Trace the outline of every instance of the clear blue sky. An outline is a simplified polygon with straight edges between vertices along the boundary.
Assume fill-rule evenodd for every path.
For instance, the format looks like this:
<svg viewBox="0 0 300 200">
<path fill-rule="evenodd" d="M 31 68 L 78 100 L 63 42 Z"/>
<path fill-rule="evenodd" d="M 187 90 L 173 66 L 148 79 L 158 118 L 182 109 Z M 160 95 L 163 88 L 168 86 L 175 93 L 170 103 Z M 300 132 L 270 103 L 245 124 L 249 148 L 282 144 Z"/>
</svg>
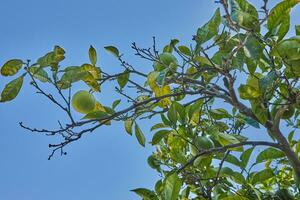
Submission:
<svg viewBox="0 0 300 200">
<path fill-rule="evenodd" d="M 40 95 L 36 95 L 31 87 L 26 83 L 17 99 L 10 103 L 0 104 L 0 199 L 7 200 L 61 200 L 65 199 L 76 200 L 91 199 L 128 200 L 139 199 L 128 190 L 138 187 L 147 187 L 152 188 L 158 177 L 156 173 L 147 166 L 146 160 L 153 149 L 149 144 L 146 148 L 140 147 L 134 138 L 124 134 L 123 125 L 116 123 L 112 126 L 99 129 L 94 133 L 87 135 L 67 148 L 68 155 L 63 157 L 56 156 L 50 161 L 46 160 L 50 152 L 47 146 L 50 142 L 58 142 L 57 138 L 29 133 L 18 126 L 18 121 L 23 121 L 27 124 L 35 127 L 50 128 L 57 127 L 57 119 L 66 119 L 65 115 Z M 50 1 L 32 0 L 1 0 L 0 7 L 0 65 L 10 58 L 35 59 L 52 49 L 54 45 L 60 45 L 67 51 L 66 59 L 62 64 L 69 65 L 81 64 L 88 61 L 87 51 L 90 43 L 98 49 L 100 67 L 118 72 L 121 68 L 111 55 L 104 52 L 103 47 L 111 44 L 119 47 L 129 61 L 142 69 L 150 69 L 150 64 L 142 61 L 133 55 L 130 45 L 133 41 L 145 47 L 151 45 L 151 36 L 157 36 L 158 44 L 166 44 L 171 38 L 177 38 L 187 44 L 191 44 L 191 39 L 197 28 L 208 20 L 217 6 L 214 1 L 194 0 L 162 0 L 143 1 L 139 0 L 111 0 L 107 1 L 95 0 L 54 0 Z M 113 100 L 112 87 L 107 86 L 98 98 L 103 104 L 110 104 Z M 149 123 L 143 122 L 141 126 L 145 134 L 150 138 Z M 293 15 L 293 23 L 297 23 L 294 19 L 300 19 L 299 5 Z M 0 83 L 1 90 L 10 78 L 1 78 Z M 261 0 L 251 1 L 261 4 Z"/>
</svg>

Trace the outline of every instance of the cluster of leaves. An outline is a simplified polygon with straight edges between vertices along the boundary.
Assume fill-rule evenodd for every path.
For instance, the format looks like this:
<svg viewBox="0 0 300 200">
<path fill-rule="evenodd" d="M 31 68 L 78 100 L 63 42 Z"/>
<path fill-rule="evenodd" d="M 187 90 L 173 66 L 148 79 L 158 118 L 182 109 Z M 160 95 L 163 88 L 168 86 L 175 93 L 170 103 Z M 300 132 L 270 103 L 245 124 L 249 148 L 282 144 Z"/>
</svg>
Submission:
<svg viewBox="0 0 300 200">
<path fill-rule="evenodd" d="M 125 129 L 129 135 L 135 135 L 139 144 L 146 146 L 146 137 L 138 124 L 139 120 L 160 117 L 160 123 L 153 125 L 151 129 L 154 133 L 150 144 L 157 148 L 148 159 L 149 166 L 158 172 L 162 178 L 155 185 L 155 190 L 140 188 L 132 190 L 144 200 L 211 199 L 217 200 L 286 199 L 300 199 L 299 189 L 300 167 L 299 155 L 300 141 L 294 136 L 300 125 L 299 117 L 300 111 L 300 90 L 298 81 L 300 76 L 300 26 L 295 26 L 296 36 L 285 38 L 290 28 L 290 11 L 300 0 L 284 0 L 268 11 L 268 0 L 264 0 L 260 15 L 255 7 L 246 0 L 222 0 L 218 2 L 225 12 L 222 17 L 219 7 L 210 20 L 198 30 L 194 37 L 195 45 L 185 46 L 175 39 L 165 46 L 162 53 L 158 52 L 154 38 L 152 48 L 138 48 L 134 42 L 132 47 L 136 55 L 150 62 L 153 66 L 150 72 L 140 71 L 123 60 L 123 56 L 115 46 L 108 46 L 104 48 L 118 59 L 124 71 L 117 74 L 110 74 L 97 67 L 97 52 L 92 46 L 89 50 L 90 64 L 75 66 L 61 67 L 60 63 L 64 58 L 64 50 L 57 46 L 50 52 L 40 58 L 32 65 L 19 59 L 10 60 L 3 65 L 0 72 L 4 76 L 14 76 L 24 66 L 23 74 L 6 85 L 1 94 L 1 102 L 9 101 L 15 98 L 21 89 L 24 77 L 29 74 L 31 83 L 38 92 L 60 107 L 70 119 L 70 123 L 64 125 L 60 123 L 57 130 L 31 128 L 19 123 L 22 127 L 33 132 L 38 132 L 53 136 L 58 135 L 64 139 L 61 143 L 48 145 L 53 150 L 49 158 L 58 150 L 65 155 L 64 148 L 69 144 L 80 139 L 82 135 L 94 131 L 103 125 L 109 125 L 114 121 L 124 121 Z M 118 84 L 115 90 L 131 105 L 118 111 L 119 99 L 114 101 L 111 106 L 103 106 L 97 101 L 95 109 L 78 121 L 74 119 L 70 103 L 72 85 L 80 81 L 86 84 L 94 95 L 100 93 L 102 84 L 116 80 Z M 40 83 L 48 83 L 55 87 L 61 98 L 57 99 L 40 87 Z M 256 132 L 265 133 L 266 141 L 254 141 Z M 279 126 L 281 121 L 285 121 L 289 134 L 283 134 Z M 246 138 L 245 131 L 248 127 L 253 133 L 253 138 Z M 124 89 L 134 89 L 136 95 L 132 96 Z M 255 153 L 255 149 L 259 149 L 260 153 Z"/>
</svg>

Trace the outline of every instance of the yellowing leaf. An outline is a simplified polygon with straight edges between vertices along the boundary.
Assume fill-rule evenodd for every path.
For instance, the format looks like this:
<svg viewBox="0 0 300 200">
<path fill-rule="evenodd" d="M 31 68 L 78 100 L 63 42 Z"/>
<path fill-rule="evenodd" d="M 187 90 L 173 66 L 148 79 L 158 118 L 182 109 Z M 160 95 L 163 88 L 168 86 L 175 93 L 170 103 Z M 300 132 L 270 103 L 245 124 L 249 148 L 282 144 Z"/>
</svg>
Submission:
<svg viewBox="0 0 300 200">
<path fill-rule="evenodd" d="M 85 71 L 86 71 L 92 74 L 92 75 L 95 80 L 99 80 L 101 77 L 101 72 L 100 68 L 94 66 L 89 64 L 83 64 L 81 67 L 82 70 Z"/>
<path fill-rule="evenodd" d="M 149 73 L 147 78 L 147 82 L 152 90 L 153 90 L 158 87 L 158 83 L 157 85 L 156 80 L 160 73 L 156 71 L 151 72 Z"/>
<path fill-rule="evenodd" d="M 293 7 L 300 2 L 300 0 L 286 0 L 277 4 L 270 12 L 267 23 L 267 26 L 269 30 L 273 29 L 278 25 L 279 25 L 282 20 L 282 16 L 286 16 L 283 14 L 289 13 L 291 8 Z"/>
<path fill-rule="evenodd" d="M 41 81 L 42 82 L 50 82 L 50 78 L 48 76 L 47 72 L 41 67 L 31 66 L 29 69 L 30 74 L 35 78 Z"/>
<path fill-rule="evenodd" d="M 128 119 L 124 121 L 124 123 L 125 129 L 128 134 L 132 135 L 132 130 L 133 120 L 132 119 Z"/>
<path fill-rule="evenodd" d="M 162 87 L 157 87 L 153 89 L 154 93 L 155 93 L 155 97 L 158 97 L 163 96 L 169 94 L 171 94 L 171 90 L 169 85 L 166 85 Z M 171 103 L 170 97 L 168 97 L 161 99 L 159 102 L 159 106 L 163 108 L 168 106 L 172 104 Z"/>
<path fill-rule="evenodd" d="M 124 88 L 127 83 L 128 82 L 130 73 L 126 70 L 122 73 L 122 74 L 118 76 L 117 81 L 120 87 L 120 88 Z"/>
<path fill-rule="evenodd" d="M 21 68 L 23 64 L 23 61 L 19 59 L 13 59 L 8 61 L 2 66 L 1 70 L 1 74 L 4 76 L 12 76 L 16 74 Z"/>
<path fill-rule="evenodd" d="M 22 86 L 23 82 L 23 75 L 15 79 L 7 84 L 3 90 L 1 94 L 1 97 L 0 102 L 5 102 L 13 100 L 18 94 Z"/>
<path fill-rule="evenodd" d="M 95 66 L 97 62 L 97 53 L 94 47 L 92 46 L 90 46 L 89 51 L 89 58 L 92 65 Z"/>
<path fill-rule="evenodd" d="M 112 54 L 117 57 L 121 56 L 119 55 L 119 51 L 116 47 L 112 46 L 107 46 L 105 47 L 104 47 L 106 51 L 110 52 Z"/>
<path fill-rule="evenodd" d="M 137 124 L 135 124 L 135 135 L 140 145 L 143 145 L 141 146 L 145 147 L 145 140 L 146 140 L 144 135 L 141 130 Z"/>
<path fill-rule="evenodd" d="M 95 105 L 94 111 L 99 111 L 107 113 L 105 112 L 107 112 L 105 108 L 103 107 L 101 103 L 97 101 Z M 104 124 L 107 125 L 111 125 L 111 121 L 108 121 Z M 100 123 L 104 121 L 102 120 L 100 120 Z"/>
</svg>

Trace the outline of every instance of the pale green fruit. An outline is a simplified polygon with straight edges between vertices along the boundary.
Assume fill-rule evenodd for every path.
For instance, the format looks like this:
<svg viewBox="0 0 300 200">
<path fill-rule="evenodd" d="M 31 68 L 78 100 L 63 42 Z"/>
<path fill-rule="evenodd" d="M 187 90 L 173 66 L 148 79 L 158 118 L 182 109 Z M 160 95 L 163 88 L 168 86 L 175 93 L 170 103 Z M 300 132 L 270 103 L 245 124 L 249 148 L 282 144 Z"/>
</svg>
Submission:
<svg viewBox="0 0 300 200">
<path fill-rule="evenodd" d="M 93 95 L 88 92 L 88 91 L 81 90 L 79 91 L 73 95 L 72 101 L 72 105 L 74 109 L 78 112 L 85 114 L 86 114 L 94 110 L 96 103 L 96 101 Z"/>
</svg>

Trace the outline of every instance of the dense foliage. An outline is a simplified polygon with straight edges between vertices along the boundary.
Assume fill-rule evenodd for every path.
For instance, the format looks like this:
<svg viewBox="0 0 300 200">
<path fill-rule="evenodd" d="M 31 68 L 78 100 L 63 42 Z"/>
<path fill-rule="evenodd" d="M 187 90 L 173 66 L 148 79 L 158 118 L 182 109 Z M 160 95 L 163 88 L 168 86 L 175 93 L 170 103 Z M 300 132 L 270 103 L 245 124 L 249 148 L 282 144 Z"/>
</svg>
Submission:
<svg viewBox="0 0 300 200">
<path fill-rule="evenodd" d="M 300 126 L 299 116 L 300 112 L 300 26 L 295 26 L 295 36 L 289 37 L 285 36 L 290 29 L 290 11 L 300 0 L 284 0 L 269 10 L 267 0 L 262 0 L 262 7 L 257 9 L 246 0 L 221 0 L 216 3 L 220 6 L 208 22 L 197 30 L 193 45 L 184 46 L 175 38 L 159 52 L 153 37 L 153 46 L 149 48 L 140 48 L 133 42 L 132 48 L 137 56 L 149 61 L 149 69 L 137 68 L 124 61 L 123 56 L 115 46 L 108 46 L 104 48 L 119 60 L 123 70 L 117 74 L 105 73 L 105 67 L 98 67 L 96 49 L 91 46 L 89 50 L 90 63 L 64 67 L 60 64 L 64 59 L 65 50 L 58 46 L 33 63 L 19 59 L 11 59 L 2 66 L 1 71 L 2 76 L 18 76 L 7 84 L 1 94 L 1 102 L 11 101 L 17 96 L 22 87 L 24 78 L 29 79 L 29 83 L 42 95 L 68 115 L 69 123 L 64 124 L 60 123 L 57 130 L 31 128 L 20 123 L 21 127 L 33 132 L 44 133 L 49 136 L 57 136 L 62 138 L 61 143 L 48 145 L 52 150 L 49 159 L 57 152 L 64 156 L 66 146 L 80 139 L 82 135 L 95 131 L 103 125 L 112 125 L 116 121 L 123 121 L 128 135 L 134 134 L 139 144 L 145 146 L 145 137 L 138 123 L 143 119 L 150 123 L 152 118 L 159 118 L 161 123 L 153 124 L 151 131 L 153 135 L 150 145 L 155 146 L 155 151 L 148 159 L 149 166 L 158 172 L 161 178 L 153 189 L 139 188 L 132 190 L 144 200 L 211 199 L 215 200 L 290 199 L 300 199 L 299 187 L 300 169 L 299 153 L 300 149 L 300 141 L 296 135 Z M 118 84 L 115 91 L 122 97 L 114 101 L 111 106 L 104 106 L 97 99 L 97 93 L 101 92 L 101 85 L 116 80 Z M 82 81 L 89 89 L 85 91 L 71 91 L 72 86 Z M 82 113 L 82 119 L 76 119 L 73 115 L 74 111 Z M 257 134 L 265 134 L 264 141 L 255 140 Z M 58 94 L 50 94 L 47 90 L 51 85 Z M 251 131 L 251 137 L 247 138 L 245 133 Z M 122 99 L 123 109 L 118 109 Z"/>
</svg>

